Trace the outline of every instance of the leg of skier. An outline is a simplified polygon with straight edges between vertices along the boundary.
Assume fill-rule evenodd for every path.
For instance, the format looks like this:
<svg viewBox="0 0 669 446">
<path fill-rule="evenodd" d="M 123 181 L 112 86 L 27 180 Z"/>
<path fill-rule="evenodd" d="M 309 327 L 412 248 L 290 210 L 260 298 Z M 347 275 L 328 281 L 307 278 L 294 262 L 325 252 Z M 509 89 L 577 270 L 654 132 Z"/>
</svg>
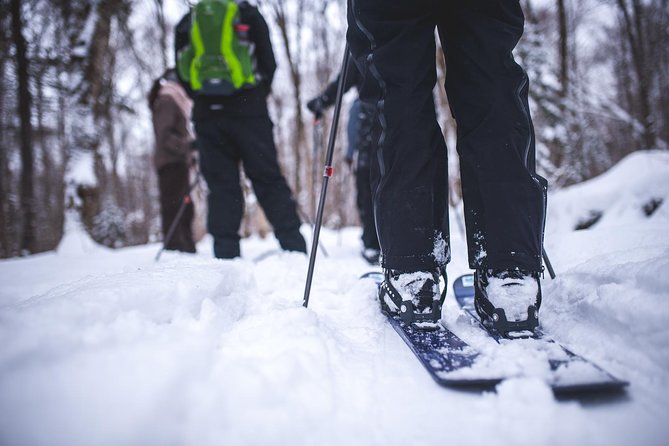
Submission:
<svg viewBox="0 0 669 446">
<path fill-rule="evenodd" d="M 273 139 L 272 130 L 273 125 L 270 119 L 264 115 L 260 117 L 245 117 L 241 119 L 229 119 L 226 123 L 227 128 L 233 136 L 238 146 L 244 149 L 240 150 L 242 161 L 246 174 L 251 181 L 256 196 L 274 230 L 275 235 L 283 250 L 306 253 L 306 242 L 299 230 L 301 222 L 297 213 L 297 207 L 291 191 L 281 171 Z"/>
<path fill-rule="evenodd" d="M 218 258 L 230 259 L 240 256 L 240 243 L 239 230 L 244 208 L 244 201 L 240 182 L 239 163 L 240 159 L 239 152 L 228 133 L 223 131 L 223 121 L 218 117 L 213 117 L 207 120 L 201 120 L 194 122 L 197 135 L 200 155 L 200 167 L 209 189 L 207 226 L 214 239 L 214 255 Z"/>
<path fill-rule="evenodd" d="M 371 188 L 370 173 L 370 166 L 374 152 L 373 136 L 372 132 L 373 128 L 373 113 L 368 113 L 364 107 L 359 107 L 359 120 L 357 128 L 357 148 L 358 156 L 356 170 L 356 184 L 357 194 L 356 201 L 363 230 L 362 239 L 364 247 L 363 256 L 370 264 L 379 264 L 380 250 L 374 218 L 373 207 L 373 197 Z"/>
<path fill-rule="evenodd" d="M 537 313 L 541 300 L 539 277 L 541 269 L 541 254 L 545 209 L 546 181 L 535 172 L 534 135 L 528 104 L 528 81 L 526 73 L 513 59 L 512 51 L 522 34 L 524 18 L 519 3 L 499 0 L 469 0 L 465 2 L 451 2 L 442 12 L 438 29 L 445 55 L 447 68 L 446 88 L 450 106 L 458 126 L 458 141 L 470 267 L 475 270 L 476 306 L 481 317 L 498 325 L 501 331 L 532 329 L 538 324 Z"/>
<path fill-rule="evenodd" d="M 443 136 L 437 122 L 432 91 L 436 81 L 435 56 L 436 47 L 434 33 L 436 18 L 432 10 L 435 2 L 428 0 L 349 0 L 348 16 L 349 26 L 347 35 L 354 60 L 366 80 L 360 92 L 361 101 L 374 108 L 378 123 L 375 127 L 376 152 L 371 164 L 375 217 L 382 254 L 382 265 L 386 279 L 381 287 L 380 296 L 382 305 L 387 311 L 399 312 L 405 322 L 424 328 L 436 328 L 435 322 L 440 318 L 442 296 L 439 291 L 438 279 L 448 260 L 447 203 L 447 154 Z"/>
</svg>

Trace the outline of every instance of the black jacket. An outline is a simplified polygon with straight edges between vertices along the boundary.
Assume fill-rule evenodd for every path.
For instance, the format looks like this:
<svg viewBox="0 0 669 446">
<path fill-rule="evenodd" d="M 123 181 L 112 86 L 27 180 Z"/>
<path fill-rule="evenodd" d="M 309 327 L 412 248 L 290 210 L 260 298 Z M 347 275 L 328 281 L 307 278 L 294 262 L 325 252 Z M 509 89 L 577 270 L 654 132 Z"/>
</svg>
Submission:
<svg viewBox="0 0 669 446">
<path fill-rule="evenodd" d="M 226 114 L 238 116 L 262 116 L 267 115 L 266 97 L 269 93 L 276 68 L 276 62 L 273 51 L 267 24 L 257 8 L 244 1 L 239 4 L 239 12 L 242 23 L 249 25 L 249 40 L 255 44 L 256 74 L 259 83 L 253 88 L 240 90 L 232 96 L 207 96 L 194 93 L 187 82 L 180 80 L 194 101 L 192 120 L 203 120 L 213 115 Z M 177 62 L 179 52 L 190 43 L 191 12 L 189 12 L 178 23 L 175 30 L 175 62 Z"/>
</svg>

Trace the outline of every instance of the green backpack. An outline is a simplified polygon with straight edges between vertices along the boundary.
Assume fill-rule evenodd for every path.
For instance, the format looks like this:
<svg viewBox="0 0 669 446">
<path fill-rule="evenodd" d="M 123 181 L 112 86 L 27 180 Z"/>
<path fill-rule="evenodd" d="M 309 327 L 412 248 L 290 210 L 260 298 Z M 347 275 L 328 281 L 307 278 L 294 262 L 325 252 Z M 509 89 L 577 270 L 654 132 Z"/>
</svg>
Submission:
<svg viewBox="0 0 669 446">
<path fill-rule="evenodd" d="M 181 51 L 178 58 L 178 70 L 180 78 L 190 83 L 191 88 L 198 94 L 211 95 L 230 95 L 243 88 L 247 88 L 255 85 L 253 46 L 248 40 L 248 25 L 241 23 L 238 4 L 231 0 L 202 0 L 192 9 L 190 33 L 190 44 Z"/>
</svg>

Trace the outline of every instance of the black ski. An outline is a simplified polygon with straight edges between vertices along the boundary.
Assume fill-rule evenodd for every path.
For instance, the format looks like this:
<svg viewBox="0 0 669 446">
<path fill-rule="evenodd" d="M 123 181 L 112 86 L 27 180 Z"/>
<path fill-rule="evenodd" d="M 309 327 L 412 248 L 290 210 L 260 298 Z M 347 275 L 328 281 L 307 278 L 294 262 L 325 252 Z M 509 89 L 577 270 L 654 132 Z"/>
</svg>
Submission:
<svg viewBox="0 0 669 446">
<path fill-rule="evenodd" d="M 565 394 L 586 392 L 609 391 L 619 390 L 627 386 L 628 382 L 617 378 L 596 364 L 564 347 L 538 328 L 531 332 L 524 332 L 520 334 L 524 347 L 540 352 L 549 352 L 548 361 L 551 372 L 551 379 L 549 383 L 556 394 Z M 474 306 L 474 278 L 472 274 L 467 274 L 459 277 L 452 283 L 456 302 L 469 316 L 474 324 L 480 325 L 499 345 L 517 341 L 497 332 L 488 325 L 481 323 Z"/>
<path fill-rule="evenodd" d="M 503 380 L 503 376 L 492 374 L 476 374 L 468 373 L 482 357 L 478 352 L 444 326 L 432 331 L 418 330 L 406 324 L 397 316 L 387 314 L 388 321 L 420 361 L 433 379 L 440 385 L 447 387 L 454 387 L 482 389 L 492 388 Z M 378 287 L 383 282 L 383 274 L 379 272 L 370 272 L 360 277 L 373 279 Z"/>
<path fill-rule="evenodd" d="M 391 325 L 415 355 L 434 380 L 441 386 L 478 389 L 482 390 L 491 389 L 505 379 L 512 377 L 495 371 L 494 362 L 471 346 L 442 324 L 438 330 L 430 331 L 416 329 L 406 324 L 397 316 L 387 314 L 387 318 Z M 473 311 L 473 289 L 470 275 L 458 278 L 454 284 L 456 299 L 461 306 L 472 318 L 474 324 L 479 325 L 499 343 L 516 342 L 529 343 L 526 348 L 535 349 L 545 355 L 547 351 L 561 351 L 555 358 L 548 357 L 551 374 L 550 385 L 556 395 L 580 394 L 589 392 L 618 390 L 626 386 L 627 382 L 617 379 L 599 367 L 556 343 L 547 336 L 540 332 L 531 340 L 508 340 L 497 334 L 489 332 L 478 320 Z M 373 279 L 378 287 L 383 282 L 383 274 L 379 272 L 371 272 L 360 277 Z M 569 373 L 572 368 L 579 376 Z M 581 379 L 585 368 L 585 379 Z"/>
</svg>

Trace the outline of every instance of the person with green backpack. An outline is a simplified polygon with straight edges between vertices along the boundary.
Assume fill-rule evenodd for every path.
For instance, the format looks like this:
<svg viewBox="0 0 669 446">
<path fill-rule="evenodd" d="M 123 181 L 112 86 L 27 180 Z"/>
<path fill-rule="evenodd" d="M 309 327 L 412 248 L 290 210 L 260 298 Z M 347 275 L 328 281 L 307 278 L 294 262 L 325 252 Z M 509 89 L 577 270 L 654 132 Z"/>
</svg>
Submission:
<svg viewBox="0 0 669 446">
<path fill-rule="evenodd" d="M 232 258 L 240 256 L 239 230 L 244 208 L 244 200 L 240 180 L 240 162 L 252 184 L 256 196 L 273 228 L 282 249 L 306 253 L 306 243 L 299 230 L 301 224 L 291 191 L 280 169 L 266 102 L 276 67 L 268 26 L 257 8 L 245 1 L 238 3 L 231 0 L 201 0 L 185 15 L 176 27 L 175 42 L 175 53 L 179 77 L 194 101 L 192 116 L 196 135 L 201 171 L 209 187 L 207 228 L 214 238 L 214 255 L 218 258 Z"/>
</svg>

